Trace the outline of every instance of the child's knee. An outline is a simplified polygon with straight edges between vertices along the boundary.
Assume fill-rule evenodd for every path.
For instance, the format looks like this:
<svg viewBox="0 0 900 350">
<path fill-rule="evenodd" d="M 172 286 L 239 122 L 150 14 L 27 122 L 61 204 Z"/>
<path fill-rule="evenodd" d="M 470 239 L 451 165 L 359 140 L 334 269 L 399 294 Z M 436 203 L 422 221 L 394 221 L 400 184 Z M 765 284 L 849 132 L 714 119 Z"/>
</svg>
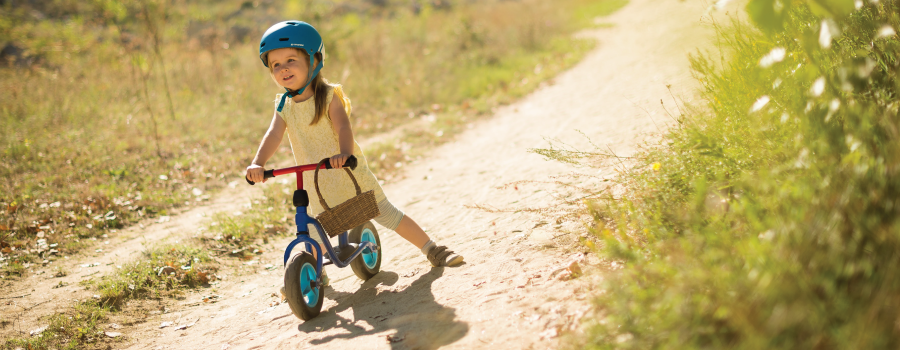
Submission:
<svg viewBox="0 0 900 350">
<path fill-rule="evenodd" d="M 391 230 L 395 230 L 400 223 L 404 216 L 404 213 L 397 208 L 385 198 L 378 202 L 378 206 L 380 215 L 374 219 L 379 224 Z"/>
</svg>

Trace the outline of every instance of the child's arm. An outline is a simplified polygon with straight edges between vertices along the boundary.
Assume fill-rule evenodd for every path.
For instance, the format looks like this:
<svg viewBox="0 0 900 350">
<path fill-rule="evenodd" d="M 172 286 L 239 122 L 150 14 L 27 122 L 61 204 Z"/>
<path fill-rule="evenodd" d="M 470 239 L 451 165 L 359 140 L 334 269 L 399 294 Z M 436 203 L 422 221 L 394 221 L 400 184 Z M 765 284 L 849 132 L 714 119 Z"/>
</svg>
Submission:
<svg viewBox="0 0 900 350">
<path fill-rule="evenodd" d="M 330 161 L 333 168 L 338 168 L 342 167 L 346 160 L 352 155 L 354 147 L 354 139 L 349 118 L 342 103 L 339 98 L 333 98 L 329 106 L 329 114 L 334 132 L 337 136 L 340 150 L 340 154 L 331 157 Z"/>
<path fill-rule="evenodd" d="M 283 138 L 284 133 L 286 129 L 286 124 L 276 111 L 269 128 L 263 138 L 256 155 L 250 166 L 247 167 L 245 177 L 254 182 L 265 182 L 264 175 L 264 167 L 266 163 L 277 150 Z"/>
</svg>

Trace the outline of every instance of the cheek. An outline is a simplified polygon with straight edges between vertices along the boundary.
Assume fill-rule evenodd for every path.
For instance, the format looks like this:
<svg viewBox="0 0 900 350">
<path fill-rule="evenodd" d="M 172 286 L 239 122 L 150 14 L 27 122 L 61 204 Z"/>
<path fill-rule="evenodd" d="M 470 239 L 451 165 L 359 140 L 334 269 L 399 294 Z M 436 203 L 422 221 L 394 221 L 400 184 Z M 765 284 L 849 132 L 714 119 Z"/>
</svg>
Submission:
<svg viewBox="0 0 900 350">
<path fill-rule="evenodd" d="M 293 62 L 289 65 L 291 69 L 292 70 L 300 73 L 304 73 L 308 67 L 305 65 L 309 63 L 300 61 L 296 61 L 294 62 Z"/>
<path fill-rule="evenodd" d="M 270 75 L 270 76 L 275 83 L 280 85 L 279 83 L 279 79 L 273 74 Z"/>
</svg>

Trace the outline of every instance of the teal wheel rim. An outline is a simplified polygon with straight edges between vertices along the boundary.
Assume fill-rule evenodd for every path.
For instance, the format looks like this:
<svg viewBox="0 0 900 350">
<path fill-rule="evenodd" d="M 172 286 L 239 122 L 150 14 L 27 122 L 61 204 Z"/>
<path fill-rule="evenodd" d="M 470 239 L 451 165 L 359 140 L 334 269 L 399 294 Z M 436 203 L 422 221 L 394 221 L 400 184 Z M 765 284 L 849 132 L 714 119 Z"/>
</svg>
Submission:
<svg viewBox="0 0 900 350">
<path fill-rule="evenodd" d="M 374 269 L 377 263 L 378 259 L 378 251 L 367 248 L 361 253 L 365 264 L 369 269 Z M 377 246 L 377 242 L 373 233 L 370 229 L 367 228 L 363 230 L 361 242 L 370 242 Z"/>
<path fill-rule="evenodd" d="M 313 287 L 314 283 L 316 280 L 316 272 L 314 267 L 309 262 L 302 265 L 300 273 L 300 281 L 301 293 L 306 304 L 311 307 L 315 306 L 317 304 L 319 297 L 319 286 Z"/>
</svg>

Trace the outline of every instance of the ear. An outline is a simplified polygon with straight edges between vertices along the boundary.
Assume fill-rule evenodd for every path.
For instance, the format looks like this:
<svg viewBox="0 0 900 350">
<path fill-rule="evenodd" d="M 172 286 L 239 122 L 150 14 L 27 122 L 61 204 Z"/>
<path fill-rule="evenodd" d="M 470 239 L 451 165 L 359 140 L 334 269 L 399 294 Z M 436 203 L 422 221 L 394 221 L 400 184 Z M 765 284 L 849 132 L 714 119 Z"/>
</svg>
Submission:
<svg viewBox="0 0 900 350">
<path fill-rule="evenodd" d="M 322 53 L 320 52 L 318 52 L 314 54 L 314 66 L 321 62 L 322 62 L 323 58 L 322 57 Z"/>
</svg>

